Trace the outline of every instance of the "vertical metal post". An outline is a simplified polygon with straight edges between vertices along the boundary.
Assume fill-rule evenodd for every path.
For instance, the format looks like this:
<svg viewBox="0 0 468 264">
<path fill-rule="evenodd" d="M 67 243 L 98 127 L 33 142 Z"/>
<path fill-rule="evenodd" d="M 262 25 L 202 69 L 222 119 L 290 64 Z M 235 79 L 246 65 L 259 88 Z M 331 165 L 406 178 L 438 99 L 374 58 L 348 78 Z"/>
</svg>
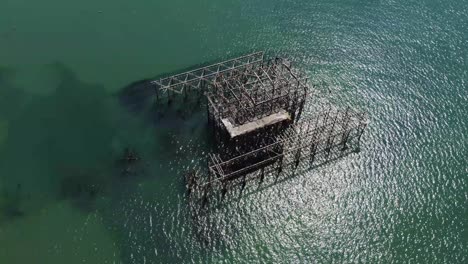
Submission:
<svg viewBox="0 0 468 264">
<path fill-rule="evenodd" d="M 159 101 L 159 88 L 157 87 L 155 88 L 156 100 L 156 105 Z"/>
<path fill-rule="evenodd" d="M 349 112 L 350 110 L 348 106 L 345 113 L 345 114 L 342 121 L 343 121 L 342 131 L 343 135 L 342 133 L 341 145 L 342 145 L 341 151 L 343 151 L 347 149 L 347 145 L 346 145 L 348 140 L 350 131 L 348 129 L 349 124 L 350 120 Z"/>
<path fill-rule="evenodd" d="M 224 199 L 224 198 L 227 192 L 227 186 L 225 185 L 227 185 L 224 181 L 222 184 L 222 188 L 221 192 L 222 196 L 221 197 L 223 201 Z"/>
<path fill-rule="evenodd" d="M 261 172 L 260 182 L 261 184 L 264 180 L 265 173 L 265 169 L 266 168 L 262 167 Z"/>
<path fill-rule="evenodd" d="M 172 97 L 171 99 L 172 95 L 171 97 L 172 94 L 171 89 L 167 89 L 168 100 L 167 104 L 168 102 L 168 106 L 170 106 L 172 102 Z"/>
<path fill-rule="evenodd" d="M 246 185 L 246 175 L 244 174 L 242 178 L 241 193 L 242 193 Z"/>
</svg>

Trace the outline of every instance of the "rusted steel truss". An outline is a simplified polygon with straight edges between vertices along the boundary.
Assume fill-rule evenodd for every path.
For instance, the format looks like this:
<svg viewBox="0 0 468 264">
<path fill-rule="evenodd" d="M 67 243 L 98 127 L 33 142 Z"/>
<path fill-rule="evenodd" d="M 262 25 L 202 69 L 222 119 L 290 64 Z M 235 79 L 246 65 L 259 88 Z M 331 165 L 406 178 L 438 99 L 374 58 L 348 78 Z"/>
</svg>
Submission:
<svg viewBox="0 0 468 264">
<path fill-rule="evenodd" d="M 250 66 L 251 65 L 263 62 L 264 56 L 264 52 L 257 52 L 243 56 L 207 66 L 172 76 L 151 81 L 151 83 L 154 87 L 157 94 L 171 92 L 182 94 L 185 89 L 202 89 L 204 82 L 211 82 L 221 74 L 226 74 L 235 70 L 240 70 Z"/>
<path fill-rule="evenodd" d="M 230 118 L 231 124 L 240 125 L 259 119 L 277 112 L 281 110 L 286 110 L 294 119 L 297 111 L 304 105 L 309 88 L 307 84 L 307 79 L 302 73 L 295 71 L 288 62 L 282 59 L 276 58 L 251 67 L 233 70 L 228 73 L 219 75 L 215 78 L 207 92 L 209 110 L 215 114 L 214 119 Z"/>
<path fill-rule="evenodd" d="M 290 126 L 282 132 L 273 143 L 259 147 L 254 150 L 227 160 L 222 160 L 218 154 L 210 154 L 208 161 L 208 173 L 187 187 L 195 192 L 199 198 L 205 199 L 215 191 L 225 194 L 232 181 L 240 179 L 242 187 L 248 179 L 247 174 L 260 171 L 260 183 L 266 174 L 273 175 L 282 173 L 286 168 L 295 169 L 302 163 L 312 167 L 320 165 L 338 157 L 343 156 L 359 149 L 361 137 L 368 123 L 367 115 L 355 111 L 349 108 L 342 110 L 330 106 L 316 115 L 305 116 L 298 122 Z"/>
<path fill-rule="evenodd" d="M 192 197 L 197 197 L 205 203 L 212 192 L 219 189 L 224 196 L 232 182 L 241 182 L 244 188 L 248 175 L 260 173 L 260 182 L 273 171 L 279 174 L 287 168 L 296 168 L 305 160 L 312 167 L 357 148 L 368 121 L 366 115 L 349 108 L 339 110 L 329 105 L 319 112 L 302 114 L 305 105 L 314 93 L 313 87 L 309 85 L 307 76 L 288 61 L 281 58 L 266 59 L 263 52 L 254 53 L 168 77 L 151 81 L 156 93 L 157 102 L 166 100 L 170 104 L 175 96 L 182 93 L 185 97 L 193 91 L 205 95 L 207 108 L 208 123 L 212 130 L 216 148 L 208 155 L 205 173 L 190 171 L 186 176 L 187 188 Z"/>
</svg>

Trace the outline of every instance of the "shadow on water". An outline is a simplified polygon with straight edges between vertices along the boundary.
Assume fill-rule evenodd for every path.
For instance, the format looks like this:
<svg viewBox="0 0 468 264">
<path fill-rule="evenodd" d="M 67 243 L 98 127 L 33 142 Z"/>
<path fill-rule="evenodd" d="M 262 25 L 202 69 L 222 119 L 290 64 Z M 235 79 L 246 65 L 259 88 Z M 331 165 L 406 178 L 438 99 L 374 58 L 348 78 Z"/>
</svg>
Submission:
<svg viewBox="0 0 468 264">
<path fill-rule="evenodd" d="M 200 119 L 200 111 L 204 105 L 203 95 L 200 93 L 192 93 L 186 98 L 182 95 L 177 96 L 171 103 L 161 102 L 156 103 L 155 87 L 151 85 L 150 80 L 141 80 L 132 83 L 124 87 L 117 95 L 119 103 L 133 115 L 144 117 L 146 121 L 157 129 L 170 130 L 177 133 L 187 129 L 193 131 L 194 128 L 198 126 L 202 119 Z"/>
<path fill-rule="evenodd" d="M 22 196 L 21 191 L 21 184 L 17 184 L 16 188 L 13 190 L 9 190 L 5 188 L 1 189 L 0 206 L 0 223 L 6 221 L 11 221 L 23 216 L 24 214 L 23 210 L 20 208 Z"/>
<path fill-rule="evenodd" d="M 164 223 L 170 225 L 174 219 L 170 219 L 170 213 L 166 215 L 158 210 L 168 210 L 167 206 L 171 207 L 172 198 L 177 199 L 177 194 L 185 192 L 184 180 L 181 171 L 193 160 L 198 158 L 198 154 L 207 148 L 207 139 L 206 113 L 203 102 L 202 93 L 186 98 L 179 96 L 170 103 L 166 102 L 155 103 L 155 92 L 148 80 L 141 80 L 128 85 L 116 94 L 119 103 L 127 112 L 136 117 L 141 118 L 145 125 L 151 127 L 154 132 L 153 136 L 157 142 L 140 162 L 144 164 L 149 160 L 152 164 L 146 166 L 158 179 L 151 191 L 150 197 L 142 197 L 143 193 L 129 193 L 125 183 L 131 176 L 122 178 L 121 183 L 115 184 L 115 189 L 122 188 L 119 195 L 112 196 L 111 207 L 105 209 L 106 223 L 114 229 L 118 230 L 119 238 L 122 242 L 122 259 L 126 262 L 154 261 L 166 263 L 176 263 L 182 261 L 180 254 L 190 254 L 186 251 L 172 256 L 170 247 L 171 243 L 170 239 L 164 235 Z M 120 218 L 115 215 L 118 210 L 126 217 Z M 139 251 L 141 256 L 137 256 L 131 257 L 135 251 Z M 155 250 L 166 253 L 154 254 Z M 136 246 L 134 242 L 137 238 L 139 242 Z M 148 223 L 149 215 L 152 219 Z M 147 256 L 144 260 L 140 257 Z"/>
<path fill-rule="evenodd" d="M 29 213 L 20 207 L 26 207 L 30 210 L 36 210 L 56 199 L 69 199 L 81 209 L 89 210 L 95 207 L 93 203 L 98 195 L 103 192 L 112 180 L 112 176 L 106 172 L 113 156 L 111 142 L 116 126 L 112 116 L 113 107 L 111 99 L 102 86 L 83 83 L 77 79 L 73 72 L 64 65 L 57 63 L 45 67 L 52 67 L 55 73 L 59 76 L 60 82 L 53 93 L 49 95 L 31 95 L 14 86 L 8 80 L 15 71 L 7 70 L 0 70 L 0 118 L 5 118 L 8 122 L 8 137 L 0 148 L 0 171 L 5 186 L 23 186 L 14 201 L 10 197 L 6 202 L 9 214 L 14 214 L 13 205 L 18 207 L 17 212 Z M 41 197 L 31 202 L 25 201 L 22 196 Z"/>
<path fill-rule="evenodd" d="M 305 182 L 306 173 L 325 168 L 337 163 L 342 162 L 344 158 L 354 155 L 360 152 L 359 146 L 357 145 L 345 150 L 337 150 L 328 156 L 316 156 L 315 162 L 311 163 L 308 159 L 303 159 L 297 168 L 293 162 L 283 165 L 282 171 L 278 171 L 276 166 L 267 167 L 264 174 L 265 178 L 261 180 L 261 171 L 254 172 L 247 175 L 247 181 L 243 184 L 242 178 L 231 181 L 224 195 L 221 189 L 217 189 L 210 193 L 206 201 L 194 199 L 190 201 L 190 210 L 189 215 L 197 240 L 203 247 L 210 248 L 216 248 L 222 250 L 229 250 L 230 242 L 234 239 L 238 239 L 238 233 L 232 225 L 223 221 L 212 221 L 218 217 L 227 217 L 232 214 L 236 214 L 242 218 L 248 218 L 250 213 L 238 209 L 243 206 L 243 201 L 250 201 L 249 196 L 257 196 L 266 190 L 275 186 L 281 189 L 287 182 L 299 179 Z"/>
<path fill-rule="evenodd" d="M 21 107 L 27 99 L 25 93 L 21 90 L 13 86 L 12 81 L 12 77 L 16 74 L 15 70 L 8 68 L 4 68 L 0 67 L 0 119 L 3 118 L 10 119 L 16 116 L 19 111 Z"/>
<path fill-rule="evenodd" d="M 118 98 L 120 103 L 127 109 L 132 113 L 137 114 L 142 112 L 150 106 L 152 98 L 154 101 L 155 91 L 150 82 L 150 80 L 139 80 L 128 85 L 123 88 L 118 94 Z"/>
<path fill-rule="evenodd" d="M 0 146 L 0 223 L 10 222 L 38 211 L 57 201 L 66 200 L 75 208 L 83 213 L 98 212 L 102 214 L 105 223 L 116 223 L 107 227 L 115 234 L 123 259 L 128 259 L 129 252 L 125 250 L 128 246 L 118 235 L 125 233 L 125 224 L 126 218 L 121 215 L 115 217 L 114 212 L 121 213 L 120 205 L 136 194 L 138 184 L 151 177 L 159 177 L 150 163 L 161 156 L 152 157 L 153 149 L 160 140 L 150 130 L 142 131 L 140 122 L 134 117 L 126 115 L 114 96 L 106 92 L 103 86 L 85 83 L 79 80 L 72 71 L 62 64 L 47 65 L 52 68 L 60 81 L 51 94 L 45 95 L 26 93 L 9 81 L 15 72 L 8 69 L 0 69 L 0 121 L 5 119 L 8 126 L 8 136 Z M 130 158 L 124 149 L 128 147 L 132 148 L 140 160 L 134 162 L 122 159 Z M 113 212 L 108 215 L 102 205 L 103 199 L 111 202 L 107 206 Z M 145 133 L 151 135 L 148 139 L 140 136 Z M 167 145 L 168 149 L 174 146 Z"/>
<path fill-rule="evenodd" d="M 159 203 L 148 199 L 143 205 L 139 201 L 130 208 L 124 206 L 132 204 L 131 197 L 139 197 L 141 191 L 140 184 L 157 179 L 159 191 L 165 191 L 171 195 L 180 189 L 166 190 L 170 186 L 184 180 L 175 172 L 181 164 L 191 158 L 190 154 L 177 149 L 189 141 L 197 148 L 205 138 L 205 117 L 200 105 L 188 108 L 181 108 L 179 102 L 161 112 L 148 98 L 151 92 L 146 86 L 147 80 L 136 82 L 122 89 L 117 98 L 106 92 L 103 86 L 81 82 L 72 71 L 60 63 L 46 66 L 53 68 L 60 83 L 47 95 L 27 93 L 9 82 L 9 78 L 15 71 L 0 68 L 0 119 L 6 120 L 8 125 L 8 136 L 0 147 L 0 221 L 12 221 L 38 211 L 57 201 L 67 200 L 76 209 L 84 213 L 97 212 L 102 215 L 107 228 L 112 231 L 121 250 L 122 259 L 131 260 L 130 242 L 124 238 L 130 228 L 127 222 L 132 219 L 124 213 L 137 213 L 131 217 L 148 214 L 153 208 L 143 207 L 147 203 Z M 142 240 L 149 239 L 154 243 L 155 233 L 161 232 L 160 227 L 155 227 L 151 238 L 143 231 L 138 231 Z M 130 148 L 139 159 L 134 161 L 125 148 Z M 164 242 L 167 238 L 161 235 L 158 239 Z M 162 193 L 159 199 L 167 199 Z M 137 230 L 142 226 L 132 226 Z"/>
<path fill-rule="evenodd" d="M 16 73 L 13 69 L 0 67 L 0 155 L 4 150 L 5 146 L 3 145 L 8 141 L 9 127 L 9 120 L 15 117 L 20 109 L 20 106 L 24 103 L 25 99 L 24 93 L 20 90 L 13 87 L 11 79 Z M 2 173 L 0 168 L 0 174 L 2 178 L 0 182 L 0 223 L 7 221 L 11 221 L 23 216 L 25 211 L 20 207 L 24 199 L 25 199 L 21 184 L 14 181 L 10 183 L 6 181 L 7 173 Z"/>
<path fill-rule="evenodd" d="M 133 114 L 144 115 L 147 121 L 151 123 L 157 128 L 167 129 L 175 131 L 186 130 L 191 130 L 200 125 L 200 122 L 206 122 L 206 118 L 201 120 L 200 113 L 205 117 L 205 113 L 203 110 L 206 105 L 202 91 L 190 91 L 188 98 L 182 95 L 178 95 L 169 103 L 162 100 L 156 104 L 156 99 L 155 86 L 151 84 L 151 80 L 156 80 L 179 74 L 217 63 L 221 61 L 245 55 L 245 51 L 244 53 L 231 54 L 227 57 L 208 61 L 204 63 L 197 64 L 171 72 L 163 73 L 154 77 L 133 82 L 121 89 L 117 94 L 118 100 L 123 107 Z"/>
<path fill-rule="evenodd" d="M 60 180 L 59 194 L 59 198 L 69 200 L 72 205 L 85 212 L 90 212 L 96 209 L 96 205 L 95 202 L 98 196 L 104 195 L 107 190 L 108 183 L 104 181 L 104 177 L 97 175 L 90 170 L 69 169 L 70 173 L 65 174 Z"/>
</svg>

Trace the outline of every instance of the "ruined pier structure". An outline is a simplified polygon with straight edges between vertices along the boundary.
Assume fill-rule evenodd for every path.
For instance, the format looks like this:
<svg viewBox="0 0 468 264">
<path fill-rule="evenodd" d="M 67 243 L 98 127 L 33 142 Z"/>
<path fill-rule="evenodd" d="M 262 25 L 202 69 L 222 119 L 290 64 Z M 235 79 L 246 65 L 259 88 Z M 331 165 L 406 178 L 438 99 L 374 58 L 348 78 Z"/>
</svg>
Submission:
<svg viewBox="0 0 468 264">
<path fill-rule="evenodd" d="M 207 158 L 207 169 L 205 173 L 195 172 L 186 174 L 188 192 L 206 202 L 208 198 L 214 191 L 219 192 L 224 196 L 230 185 L 239 184 L 244 187 L 249 176 L 253 174 L 262 182 L 266 174 L 279 174 L 287 168 L 296 169 L 303 160 L 311 167 L 344 155 L 359 148 L 359 143 L 367 123 L 366 115 L 349 108 L 339 109 L 329 105 L 318 112 L 303 114 L 303 110 L 314 93 L 313 87 L 308 84 L 308 78 L 301 70 L 294 67 L 288 60 L 280 58 L 266 59 L 262 51 L 150 82 L 155 88 L 157 102 L 171 104 L 176 97 L 187 98 L 193 93 L 202 94 L 206 99 L 208 123 L 212 131 L 215 149 Z"/>
</svg>

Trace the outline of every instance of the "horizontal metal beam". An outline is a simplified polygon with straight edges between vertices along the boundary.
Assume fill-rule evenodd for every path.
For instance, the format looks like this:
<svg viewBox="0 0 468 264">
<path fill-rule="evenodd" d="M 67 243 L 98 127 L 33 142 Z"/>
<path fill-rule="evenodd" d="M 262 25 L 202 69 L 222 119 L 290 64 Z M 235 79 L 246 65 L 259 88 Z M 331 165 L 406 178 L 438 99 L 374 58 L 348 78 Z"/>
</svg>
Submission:
<svg viewBox="0 0 468 264">
<path fill-rule="evenodd" d="M 155 86 L 155 88 L 164 92 L 168 90 L 171 90 L 177 93 L 182 93 L 184 88 L 188 87 L 198 89 L 202 80 L 209 82 L 213 81 L 218 75 L 257 63 L 263 62 L 264 52 L 257 52 L 251 54 L 221 62 L 210 65 L 186 72 L 163 78 L 151 81 L 150 83 Z"/>
</svg>

